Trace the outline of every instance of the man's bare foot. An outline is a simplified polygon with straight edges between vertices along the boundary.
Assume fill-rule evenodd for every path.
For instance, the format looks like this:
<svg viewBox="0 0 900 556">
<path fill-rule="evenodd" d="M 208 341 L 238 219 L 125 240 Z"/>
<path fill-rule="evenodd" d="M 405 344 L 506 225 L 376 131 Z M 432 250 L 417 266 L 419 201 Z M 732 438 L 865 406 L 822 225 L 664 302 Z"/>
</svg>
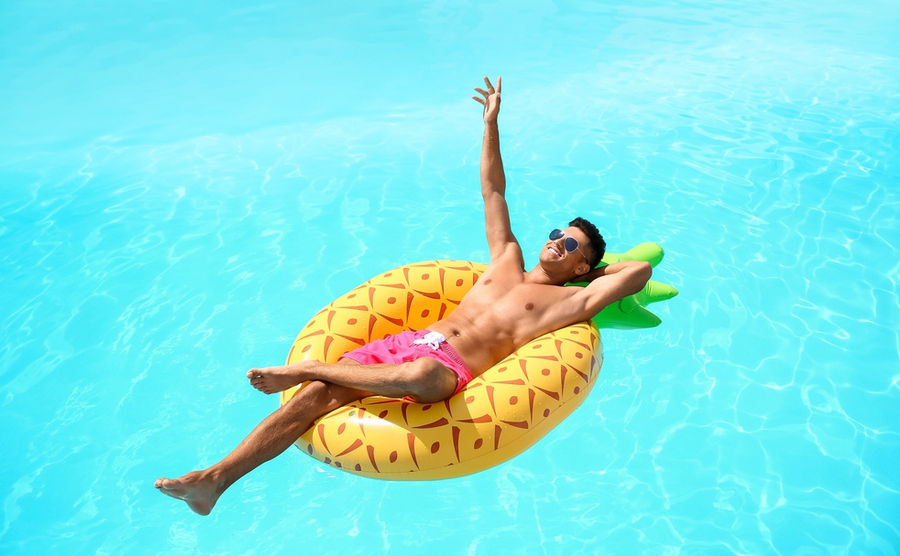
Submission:
<svg viewBox="0 0 900 556">
<path fill-rule="evenodd" d="M 257 368 L 249 370 L 246 375 L 252 386 L 263 393 L 270 394 L 282 391 L 299 384 L 307 380 L 303 373 L 304 361 L 287 366 L 277 366 L 262 368 Z"/>
<path fill-rule="evenodd" d="M 192 511 L 200 515 L 205 516 L 209 514 L 223 491 L 220 484 L 207 473 L 200 471 L 194 471 L 176 479 L 161 478 L 155 481 L 154 485 L 159 491 L 168 496 L 185 501 Z"/>
</svg>

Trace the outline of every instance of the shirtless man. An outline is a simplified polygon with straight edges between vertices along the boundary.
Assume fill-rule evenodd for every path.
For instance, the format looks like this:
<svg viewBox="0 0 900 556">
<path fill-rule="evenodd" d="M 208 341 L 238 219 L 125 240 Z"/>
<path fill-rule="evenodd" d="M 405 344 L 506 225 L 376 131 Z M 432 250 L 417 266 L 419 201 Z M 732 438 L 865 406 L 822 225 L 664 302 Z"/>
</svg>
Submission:
<svg viewBox="0 0 900 556">
<path fill-rule="evenodd" d="M 535 337 L 591 318 L 604 307 L 641 290 L 651 276 L 651 265 L 641 261 L 625 261 L 593 269 L 603 255 L 605 243 L 593 225 L 579 218 L 562 231 L 555 229 L 539 255 L 539 264 L 526 273 L 521 248 L 512 232 L 505 194 L 506 182 L 500 154 L 498 123 L 501 81 L 498 76 L 496 90 L 485 76 L 485 89 L 475 88 L 480 95 L 472 97 L 484 106 L 483 116 L 485 127 L 481 159 L 481 179 L 490 264 L 454 312 L 427 330 L 413 335 L 420 340 L 397 347 L 423 350 L 411 362 L 386 362 L 378 359 L 378 349 L 362 354 L 368 346 L 347 354 L 334 365 L 309 360 L 286 366 L 251 369 L 247 374 L 252 386 L 268 395 L 310 380 L 290 401 L 266 418 L 222 461 L 205 470 L 194 471 L 176 479 L 159 478 L 154 486 L 168 496 L 184 500 L 195 513 L 208 515 L 222 493 L 245 474 L 288 449 L 319 417 L 334 409 L 365 396 L 409 397 L 421 403 L 437 402 L 449 397 L 467 383 Z M 585 288 L 563 287 L 565 283 L 573 280 L 590 282 Z"/>
</svg>

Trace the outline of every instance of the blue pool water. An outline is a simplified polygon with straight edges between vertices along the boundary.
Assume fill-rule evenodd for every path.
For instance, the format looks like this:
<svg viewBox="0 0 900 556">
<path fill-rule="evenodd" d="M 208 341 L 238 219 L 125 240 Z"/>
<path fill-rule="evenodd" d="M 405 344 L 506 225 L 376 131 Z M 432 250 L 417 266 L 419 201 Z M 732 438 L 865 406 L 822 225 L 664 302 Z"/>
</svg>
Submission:
<svg viewBox="0 0 900 556">
<path fill-rule="evenodd" d="M 384 2 L 365 7 L 284 3 L 69 2 L 0 3 L 0 443 L 0 554 L 15 554 L 896 554 L 900 545 L 900 298 L 900 65 L 897 2 L 673 2 L 599 3 L 581 1 Z M 606 360 L 598 384 L 583 406 L 535 447 L 506 464 L 470 477 L 439 482 L 395 483 L 363 479 L 323 467 L 294 449 L 235 484 L 206 519 L 154 491 L 153 480 L 212 464 L 278 404 L 247 386 L 246 368 L 283 362 L 295 334 L 318 308 L 373 275 L 408 261 L 439 258 L 487 260 L 478 188 L 481 108 L 468 98 L 484 73 L 504 76 L 501 136 L 514 227 L 531 265 L 547 231 L 578 213 L 599 223 L 613 251 L 655 240 L 668 252 L 654 277 L 678 287 L 682 295 L 654 308 L 664 320 L 656 330 L 603 332 Z"/>
</svg>

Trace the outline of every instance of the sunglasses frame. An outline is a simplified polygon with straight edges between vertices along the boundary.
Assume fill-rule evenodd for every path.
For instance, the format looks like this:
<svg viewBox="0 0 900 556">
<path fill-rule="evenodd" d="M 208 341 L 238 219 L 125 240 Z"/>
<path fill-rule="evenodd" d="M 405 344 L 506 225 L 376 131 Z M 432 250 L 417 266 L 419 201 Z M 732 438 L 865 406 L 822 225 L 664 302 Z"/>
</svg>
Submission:
<svg viewBox="0 0 900 556">
<path fill-rule="evenodd" d="M 566 233 L 561 229 L 552 229 L 549 235 L 550 241 L 555 241 L 561 238 L 565 238 L 564 245 L 565 250 L 569 253 L 571 253 L 577 250 L 585 258 L 585 262 L 589 264 L 589 260 L 585 253 L 580 248 L 580 244 L 578 240 Z M 574 248 L 570 249 L 569 246 L 569 239 L 574 243 Z"/>
</svg>

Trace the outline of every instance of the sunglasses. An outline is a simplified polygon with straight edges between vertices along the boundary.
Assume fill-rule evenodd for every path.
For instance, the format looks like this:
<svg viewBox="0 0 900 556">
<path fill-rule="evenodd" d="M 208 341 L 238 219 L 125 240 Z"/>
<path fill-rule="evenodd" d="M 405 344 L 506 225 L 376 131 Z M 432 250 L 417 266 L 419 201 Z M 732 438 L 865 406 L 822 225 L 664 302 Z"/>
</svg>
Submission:
<svg viewBox="0 0 900 556">
<path fill-rule="evenodd" d="M 549 239 L 554 241 L 564 237 L 565 238 L 564 245 L 567 252 L 571 253 L 577 250 L 585 259 L 585 261 L 589 261 L 588 257 L 584 253 L 579 246 L 579 242 L 574 238 L 568 235 L 560 229 L 553 229 L 549 235 Z"/>
</svg>

